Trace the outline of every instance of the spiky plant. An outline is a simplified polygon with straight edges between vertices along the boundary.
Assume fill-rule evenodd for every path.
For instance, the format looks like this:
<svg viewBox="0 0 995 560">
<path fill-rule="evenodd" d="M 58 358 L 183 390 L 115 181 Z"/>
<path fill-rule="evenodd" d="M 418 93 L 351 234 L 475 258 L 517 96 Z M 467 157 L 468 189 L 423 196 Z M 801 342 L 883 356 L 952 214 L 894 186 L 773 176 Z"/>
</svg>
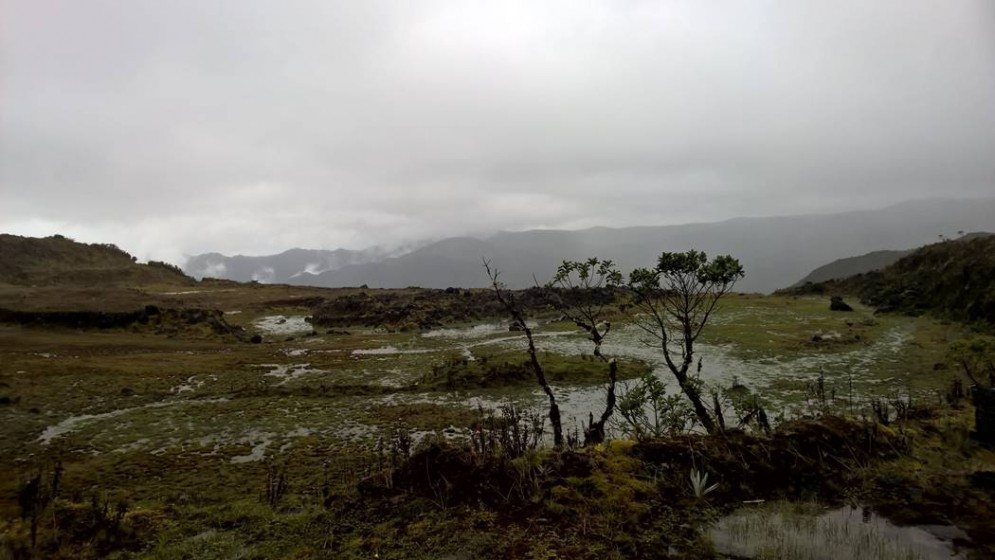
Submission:
<svg viewBox="0 0 995 560">
<path fill-rule="evenodd" d="M 718 487 L 718 483 L 716 483 L 709 485 L 708 473 L 692 468 L 689 477 L 692 491 L 695 497 L 700 499 L 713 491 Z"/>
</svg>

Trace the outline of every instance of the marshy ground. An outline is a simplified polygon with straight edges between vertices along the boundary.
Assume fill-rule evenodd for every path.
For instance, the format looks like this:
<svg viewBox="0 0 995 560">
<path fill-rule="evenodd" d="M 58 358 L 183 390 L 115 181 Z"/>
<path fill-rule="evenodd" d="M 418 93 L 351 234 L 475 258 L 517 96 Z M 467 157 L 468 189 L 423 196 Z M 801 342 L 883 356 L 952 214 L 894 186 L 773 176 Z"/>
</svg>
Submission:
<svg viewBox="0 0 995 560">
<path fill-rule="evenodd" d="M 11 547 L 27 539 L 19 495 L 27 479 L 41 472 L 43 480 L 61 464 L 60 494 L 66 508 L 123 504 L 120 522 L 129 526 L 134 541 L 121 537 L 101 551 L 95 537 L 48 552 L 66 556 L 108 553 L 149 558 L 380 557 L 474 557 L 483 550 L 500 550 L 507 557 L 555 557 L 554 545 L 546 556 L 529 528 L 499 519 L 487 508 L 392 501 L 356 502 L 357 484 L 377 468 L 385 443 L 403 432 L 415 448 L 423 441 L 465 440 L 482 417 L 508 404 L 542 412 L 545 398 L 530 377 L 516 370 L 524 359 L 524 338 L 498 317 L 450 324 L 426 330 L 369 325 L 314 326 L 308 320 L 317 298 L 358 292 L 220 284 L 214 287 L 105 294 L 78 291 L 57 296 L 62 307 L 83 309 L 96 298 L 124 310 L 147 304 L 220 309 L 227 324 L 263 338 L 258 345 L 213 331 L 201 324 L 94 329 L 0 323 L 0 534 Z M 772 417 L 785 422 L 828 408 L 859 416 L 873 398 L 903 398 L 940 407 L 952 374 L 944 358 L 948 344 L 967 335 L 966 327 L 925 317 L 878 315 L 858 304 L 852 313 L 832 312 L 822 297 L 734 295 L 724 299 L 698 349 L 703 380 L 721 386 L 743 386 L 763 398 Z M 590 343 L 553 312 L 536 314 L 537 342 L 570 430 L 604 406 L 600 363 L 589 357 Z M 708 534 L 717 513 L 698 504 L 688 510 L 693 531 L 674 541 L 673 553 L 718 554 L 765 557 L 754 546 L 726 542 L 747 523 L 769 528 L 772 518 L 736 517 L 716 525 L 724 532 Z M 621 391 L 638 376 L 650 370 L 672 385 L 658 353 L 644 343 L 626 312 L 618 312 L 604 352 L 620 359 Z M 622 500 L 649 493 L 622 445 L 610 444 L 596 451 Z M 54 304 L 55 290 L 0 290 L 0 303 L 36 311 Z M 961 471 L 995 470 L 992 453 L 971 448 Z M 883 552 L 874 558 L 927 558 L 938 544 L 930 541 L 924 547 Z M 966 431 L 966 411 L 953 411 L 942 421 Z M 53 517 L 41 530 L 71 532 Z M 920 437 L 934 447 L 929 453 L 942 456 L 933 434 Z M 613 525 L 640 513 L 627 511 Z M 808 539 L 795 534 L 785 546 Z M 658 530 L 682 524 L 671 519 Z"/>
</svg>

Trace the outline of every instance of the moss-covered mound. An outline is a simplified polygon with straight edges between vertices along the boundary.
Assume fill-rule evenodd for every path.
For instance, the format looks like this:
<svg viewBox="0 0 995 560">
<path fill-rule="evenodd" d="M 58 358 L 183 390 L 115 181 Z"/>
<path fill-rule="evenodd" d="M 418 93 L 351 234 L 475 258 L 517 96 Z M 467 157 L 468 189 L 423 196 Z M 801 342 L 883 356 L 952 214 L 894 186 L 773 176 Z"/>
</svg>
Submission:
<svg viewBox="0 0 995 560">
<path fill-rule="evenodd" d="M 389 504 L 392 509 L 422 500 L 459 509 L 461 515 L 487 515 L 494 522 L 468 530 L 479 535 L 498 530 L 500 536 L 473 557 L 503 558 L 534 557 L 537 550 L 550 552 L 548 558 L 708 558 L 714 554 L 699 535 L 717 515 L 740 506 L 745 501 L 777 499 L 822 499 L 824 503 L 840 503 L 865 477 L 873 487 L 873 473 L 866 466 L 896 463 L 911 456 L 907 440 L 899 432 L 868 422 L 828 416 L 785 423 L 769 436 L 732 432 L 722 436 L 689 435 L 645 442 L 617 441 L 586 448 L 550 448 L 481 450 L 480 446 L 436 443 L 421 446 L 401 463 L 367 477 L 359 484 L 360 496 L 368 504 Z M 688 477 L 695 471 L 715 488 L 696 492 Z M 516 537 L 516 528 L 525 528 L 528 538 Z"/>
<path fill-rule="evenodd" d="M 482 357 L 478 359 L 451 358 L 433 367 L 420 384 L 424 388 L 448 390 L 482 387 L 494 387 L 523 384 L 535 384 L 535 374 L 528 360 L 505 357 Z M 607 382 L 608 364 L 592 355 L 571 356 L 549 353 L 541 353 L 540 358 L 547 380 L 552 383 L 589 384 Z M 639 377 L 653 369 L 647 363 L 636 360 L 619 360 L 619 378 L 623 379 Z"/>
</svg>

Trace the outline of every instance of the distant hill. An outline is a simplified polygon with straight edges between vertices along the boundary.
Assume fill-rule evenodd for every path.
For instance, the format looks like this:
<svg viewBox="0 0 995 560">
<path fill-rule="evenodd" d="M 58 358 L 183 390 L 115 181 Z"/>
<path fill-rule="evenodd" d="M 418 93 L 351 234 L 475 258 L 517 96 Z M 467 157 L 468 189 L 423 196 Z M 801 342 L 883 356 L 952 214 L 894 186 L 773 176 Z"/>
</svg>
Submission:
<svg viewBox="0 0 995 560">
<path fill-rule="evenodd" d="M 881 270 L 860 274 L 844 279 L 809 284 L 787 291 L 793 293 L 853 294 L 857 296 L 865 303 L 881 310 L 917 314 L 929 311 L 957 320 L 995 325 L 995 234 L 975 233 L 956 239 L 928 245 L 914 251 Z"/>
<path fill-rule="evenodd" d="M 915 248 L 905 250 L 887 250 L 875 251 L 858 256 L 839 259 L 815 269 L 804 278 L 790 287 L 795 288 L 810 284 L 815 284 L 832 280 L 844 279 L 856 275 L 883 269 L 915 251 Z M 994 235 L 986 232 L 976 232 L 963 235 L 956 240 L 965 241 L 976 238 Z"/>
<path fill-rule="evenodd" d="M 86 286 L 102 286 L 113 285 L 132 286 L 154 284 L 193 284 L 194 280 L 186 276 L 179 268 L 169 264 L 154 261 L 146 264 L 137 263 L 135 257 L 111 244 L 90 244 L 80 243 L 60 235 L 42 238 L 24 237 L 0 233 L 0 283 L 20 285 L 48 286 L 57 285 Z"/>
<path fill-rule="evenodd" d="M 892 264 L 913 251 L 909 250 L 890 250 L 874 251 L 863 255 L 839 259 L 815 269 L 804 278 L 791 287 L 796 287 L 811 283 L 818 283 L 836 279 L 843 279 L 855 275 L 882 269 Z"/>
<path fill-rule="evenodd" d="M 542 282 L 550 277 L 561 260 L 598 256 L 615 260 L 624 271 L 653 264 L 660 251 L 695 248 L 711 254 L 731 254 L 740 258 L 746 269 L 747 277 L 736 286 L 741 291 L 770 292 L 833 260 L 877 250 L 919 246 L 959 230 L 995 230 L 995 198 L 965 200 L 930 200 L 909 202 L 877 210 L 798 216 L 743 218 L 714 223 L 614 228 L 601 227 L 575 231 L 539 230 L 500 233 L 486 238 L 458 237 L 445 239 L 398 257 L 351 265 L 294 279 L 293 283 L 330 287 L 366 285 L 387 288 L 414 286 L 435 288 L 456 287 L 484 287 L 487 282 L 480 259 L 487 256 L 503 273 L 502 279 L 512 287 L 528 287 L 536 276 Z"/>
<path fill-rule="evenodd" d="M 189 257 L 183 266 L 184 272 L 196 278 L 211 277 L 245 282 L 254 281 L 265 283 L 285 283 L 307 285 L 310 279 L 316 275 L 350 265 L 356 265 L 374 262 L 404 254 L 404 250 L 390 251 L 377 247 L 364 250 L 314 250 L 294 248 L 275 255 L 253 256 L 236 255 L 228 256 L 214 252 Z"/>
</svg>

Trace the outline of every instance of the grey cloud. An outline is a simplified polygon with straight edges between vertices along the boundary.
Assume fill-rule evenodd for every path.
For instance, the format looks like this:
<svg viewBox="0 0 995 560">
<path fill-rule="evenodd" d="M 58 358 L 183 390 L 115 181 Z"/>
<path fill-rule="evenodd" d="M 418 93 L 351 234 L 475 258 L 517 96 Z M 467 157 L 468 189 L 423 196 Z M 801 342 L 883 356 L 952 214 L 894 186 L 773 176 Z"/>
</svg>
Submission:
<svg viewBox="0 0 995 560">
<path fill-rule="evenodd" d="M 182 254 L 209 251 L 261 253 L 292 247 L 355 247 L 501 229 L 666 223 L 870 207 L 933 195 L 976 196 L 995 193 L 995 10 L 989 2 L 736 3 L 719 7 L 697 2 L 492 3 L 442 2 L 150 2 L 12 0 L 4 4 L 0 42 L 3 107 L 0 117 L 0 230 L 29 234 L 66 233 L 84 239 L 116 242 L 141 256 L 178 260 Z"/>
</svg>

